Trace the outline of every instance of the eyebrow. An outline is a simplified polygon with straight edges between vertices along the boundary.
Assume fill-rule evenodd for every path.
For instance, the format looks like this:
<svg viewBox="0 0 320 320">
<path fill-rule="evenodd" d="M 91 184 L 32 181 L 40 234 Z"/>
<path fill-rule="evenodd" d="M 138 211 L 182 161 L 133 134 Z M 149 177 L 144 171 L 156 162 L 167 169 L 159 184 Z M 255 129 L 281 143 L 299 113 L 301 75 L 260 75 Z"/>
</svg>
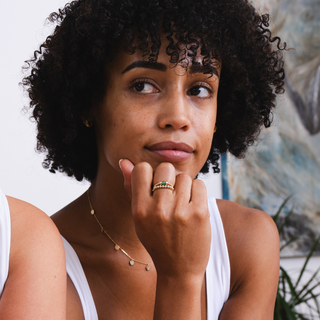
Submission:
<svg viewBox="0 0 320 320">
<path fill-rule="evenodd" d="M 145 68 L 158 70 L 163 72 L 167 70 L 167 66 L 164 64 L 159 62 L 155 62 L 145 61 L 140 60 L 134 62 L 124 69 L 121 74 L 123 74 L 135 68 Z"/>
<path fill-rule="evenodd" d="M 135 68 L 145 68 L 152 69 L 164 72 L 167 70 L 167 66 L 165 64 L 158 62 L 154 62 L 139 60 L 134 62 L 125 68 L 121 73 L 122 74 L 123 74 Z M 207 65 L 205 66 L 202 65 L 198 66 L 191 66 L 189 70 L 191 74 L 201 73 L 206 74 L 213 74 L 217 76 L 219 79 L 219 74 L 217 68 L 211 65 Z"/>
<path fill-rule="evenodd" d="M 213 74 L 217 76 L 219 79 L 219 74 L 217 68 L 212 65 L 204 65 L 206 66 L 201 65 L 199 66 L 191 66 L 189 70 L 190 73 L 193 74 L 199 73 L 208 74 Z"/>
</svg>

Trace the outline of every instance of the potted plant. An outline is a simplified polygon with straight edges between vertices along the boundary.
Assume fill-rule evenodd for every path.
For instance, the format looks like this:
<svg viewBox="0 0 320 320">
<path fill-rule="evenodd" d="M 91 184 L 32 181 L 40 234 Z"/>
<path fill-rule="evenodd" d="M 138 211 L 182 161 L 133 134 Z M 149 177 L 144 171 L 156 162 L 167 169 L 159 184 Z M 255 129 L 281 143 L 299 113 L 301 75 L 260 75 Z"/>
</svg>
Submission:
<svg viewBox="0 0 320 320">
<path fill-rule="evenodd" d="M 320 235 L 315 242 L 306 258 L 301 270 L 299 270 L 297 280 L 293 279 L 285 269 L 280 266 L 279 282 L 277 295 L 274 312 L 274 320 L 303 320 L 320 319 L 320 281 L 318 277 L 320 273 L 320 266 L 316 271 L 312 273 L 310 277 L 302 284 L 301 279 L 306 274 L 308 263 L 320 241 Z M 281 235 L 285 225 L 293 211 L 292 209 L 281 222 L 279 218 L 282 210 L 290 198 L 289 196 L 283 203 L 273 217 L 274 220 L 277 225 L 280 236 Z M 283 245 L 281 246 L 280 251 L 298 239 L 297 237 L 289 240 Z M 306 312 L 301 311 L 301 306 L 303 306 Z"/>
</svg>

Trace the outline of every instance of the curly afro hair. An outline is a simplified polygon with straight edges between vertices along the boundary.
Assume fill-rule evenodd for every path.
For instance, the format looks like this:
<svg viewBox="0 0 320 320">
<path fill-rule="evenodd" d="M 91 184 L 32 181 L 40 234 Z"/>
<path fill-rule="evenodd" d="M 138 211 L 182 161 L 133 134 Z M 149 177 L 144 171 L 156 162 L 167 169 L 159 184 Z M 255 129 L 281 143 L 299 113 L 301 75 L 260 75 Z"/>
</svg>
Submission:
<svg viewBox="0 0 320 320">
<path fill-rule="evenodd" d="M 187 57 L 194 67 L 200 66 L 196 58 L 199 49 L 203 58 L 202 63 L 212 73 L 215 60 L 222 64 L 218 100 L 217 124 L 218 130 L 215 134 L 209 156 L 201 172 L 206 173 L 212 165 L 214 172 L 219 172 L 218 162 L 219 155 L 228 151 L 236 157 L 243 157 L 248 146 L 252 145 L 260 132 L 262 126 L 269 127 L 272 121 L 272 109 L 275 105 L 276 94 L 284 92 L 284 74 L 282 52 L 285 48 L 278 37 L 272 37 L 269 28 L 269 15 L 259 15 L 247 0 L 153 0 L 75 0 L 48 17 L 49 21 L 57 24 L 54 33 L 48 37 L 25 67 L 31 72 L 21 81 L 30 96 L 30 106 L 33 110 L 33 117 L 37 123 L 37 150 L 47 152 L 43 165 L 52 172 L 60 171 L 79 180 L 85 179 L 92 181 L 97 174 L 98 158 L 94 130 L 85 127 L 83 121 L 93 105 L 101 101 L 105 93 L 106 76 L 105 66 L 113 60 L 121 46 L 129 55 L 140 49 L 145 58 L 155 62 L 158 56 L 162 34 L 168 39 L 167 53 L 173 66 L 185 62 Z"/>
</svg>

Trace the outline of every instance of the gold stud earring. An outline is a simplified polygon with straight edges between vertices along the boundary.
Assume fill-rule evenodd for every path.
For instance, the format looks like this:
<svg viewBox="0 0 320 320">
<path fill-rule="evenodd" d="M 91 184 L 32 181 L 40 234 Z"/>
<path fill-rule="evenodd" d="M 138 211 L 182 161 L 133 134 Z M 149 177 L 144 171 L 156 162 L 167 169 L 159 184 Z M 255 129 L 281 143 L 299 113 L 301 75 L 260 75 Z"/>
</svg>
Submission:
<svg viewBox="0 0 320 320">
<path fill-rule="evenodd" d="M 91 120 L 89 121 L 88 119 L 84 119 L 86 120 L 83 120 L 83 122 L 85 125 L 85 126 L 89 128 L 92 127 L 93 124 Z"/>
<path fill-rule="evenodd" d="M 215 124 L 214 133 L 217 131 L 217 126 Z"/>
</svg>

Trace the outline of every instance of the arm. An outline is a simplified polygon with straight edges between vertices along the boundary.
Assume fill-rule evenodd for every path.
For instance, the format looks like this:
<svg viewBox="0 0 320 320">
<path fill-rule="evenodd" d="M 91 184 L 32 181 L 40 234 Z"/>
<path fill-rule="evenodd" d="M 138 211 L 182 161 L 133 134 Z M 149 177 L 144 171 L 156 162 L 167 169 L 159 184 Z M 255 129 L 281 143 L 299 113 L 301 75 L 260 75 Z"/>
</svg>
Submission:
<svg viewBox="0 0 320 320">
<path fill-rule="evenodd" d="M 175 169 L 171 163 L 161 163 L 154 172 L 151 166 L 147 163 L 140 163 L 128 170 L 130 164 L 128 160 L 123 160 L 121 166 L 124 173 L 126 187 L 130 196 L 132 193 L 132 212 L 138 237 L 151 256 L 157 272 L 157 279 L 154 320 L 175 319 L 192 320 L 201 319 L 202 305 L 203 301 L 202 297 L 205 272 L 209 257 L 211 232 L 205 185 L 202 181 L 192 179 L 186 174 L 176 174 Z M 151 185 L 164 180 L 175 186 L 174 193 L 169 189 L 157 190 L 151 194 Z"/>
<path fill-rule="evenodd" d="M 61 320 L 66 318 L 66 276 L 65 257 L 62 240 L 58 231 L 49 217 L 41 211 L 31 205 L 19 200 L 8 197 L 11 219 L 11 243 L 9 273 L 7 281 L 0 302 L 0 318 L 4 320 L 43 319 Z"/>
<path fill-rule="evenodd" d="M 192 198 L 189 204 L 195 204 L 192 207 L 192 212 L 184 212 L 183 208 L 179 209 L 183 212 L 184 224 L 179 226 L 177 230 L 172 231 L 173 234 L 183 233 L 183 239 L 172 239 L 183 245 L 184 249 L 180 249 L 173 257 L 170 266 L 174 270 L 176 267 L 176 273 L 170 275 L 170 270 L 163 271 L 156 265 L 158 277 L 157 282 L 156 297 L 154 315 L 154 320 L 175 319 L 193 320 L 202 318 L 202 303 L 205 275 L 205 271 L 209 256 L 210 240 L 210 229 L 209 212 L 207 206 L 206 189 L 202 181 L 196 179 L 192 184 L 191 190 Z M 191 184 L 190 177 L 182 176 L 178 176 L 176 182 L 176 188 Z M 172 241 L 173 247 L 178 245 Z M 169 221 L 170 224 L 177 221 Z"/>
<path fill-rule="evenodd" d="M 246 208 L 231 202 L 225 201 L 220 201 L 219 209 L 225 214 L 222 214 L 226 233 L 229 252 L 232 273 L 231 280 L 231 293 L 229 299 L 225 304 L 220 315 L 220 320 L 269 320 L 273 319 L 275 301 L 279 276 L 279 262 L 280 258 L 279 247 L 279 237 L 277 229 L 272 219 L 266 214 L 258 210 Z"/>
</svg>

